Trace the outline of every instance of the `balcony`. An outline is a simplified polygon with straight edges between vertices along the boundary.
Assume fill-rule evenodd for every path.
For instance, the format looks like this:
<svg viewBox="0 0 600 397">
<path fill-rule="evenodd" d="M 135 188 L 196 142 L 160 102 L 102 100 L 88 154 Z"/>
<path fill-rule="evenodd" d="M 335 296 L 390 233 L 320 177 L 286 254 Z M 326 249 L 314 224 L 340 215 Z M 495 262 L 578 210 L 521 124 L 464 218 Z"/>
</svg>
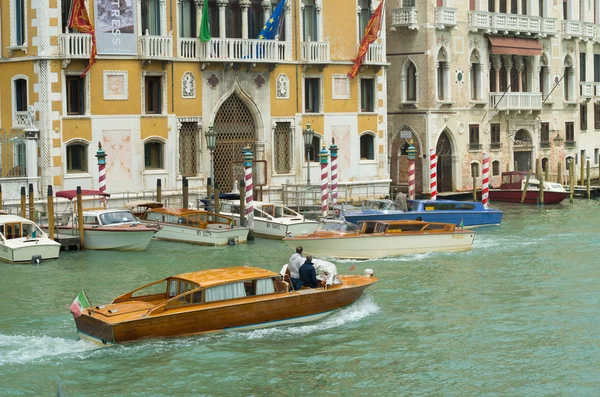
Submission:
<svg viewBox="0 0 600 397">
<path fill-rule="evenodd" d="M 478 151 L 482 150 L 483 145 L 478 143 L 469 143 L 469 150 L 472 151 Z"/>
<path fill-rule="evenodd" d="M 363 62 L 364 65 L 380 65 L 386 63 L 386 58 L 385 45 L 381 44 L 371 44 L 368 49 Z"/>
<path fill-rule="evenodd" d="M 286 44 L 284 41 L 270 40 L 246 39 L 232 38 L 212 38 L 209 42 L 199 43 L 199 56 L 201 61 L 220 62 L 242 62 L 250 64 L 253 63 L 278 63 L 286 59 Z M 188 56 L 191 56 L 193 45 L 187 41 L 185 50 L 188 51 Z M 182 53 L 180 48 L 180 58 Z M 185 39 L 189 41 L 194 39 Z"/>
<path fill-rule="evenodd" d="M 406 27 L 410 30 L 418 30 L 417 11 L 416 7 L 406 7 L 402 8 L 397 8 L 392 11 L 392 19 L 391 30 L 394 31 L 400 27 Z"/>
<path fill-rule="evenodd" d="M 441 7 L 437 7 L 435 11 L 435 27 L 438 29 L 443 29 L 456 27 L 457 23 L 456 14 L 456 9 L 454 8 Z"/>
<path fill-rule="evenodd" d="M 500 32 L 504 34 L 523 34 L 527 36 L 536 35 L 543 37 L 557 35 L 556 24 L 556 19 L 544 18 L 534 16 L 487 12 L 483 11 L 473 11 L 469 13 L 469 26 L 472 31 L 484 30 L 489 33 L 496 33 Z"/>
<path fill-rule="evenodd" d="M 69 63 L 71 59 L 89 59 L 91 54 L 92 44 L 91 34 L 85 33 L 69 33 L 67 28 L 65 32 L 59 35 L 59 53 L 63 60 L 63 69 Z"/>
<path fill-rule="evenodd" d="M 590 82 L 580 82 L 580 97 L 583 99 L 591 99 L 594 94 L 594 84 Z"/>
<path fill-rule="evenodd" d="M 576 141 L 572 140 L 565 140 L 565 147 L 568 148 L 575 148 L 576 146 Z"/>
<path fill-rule="evenodd" d="M 301 60 L 305 62 L 318 64 L 329 63 L 330 61 L 330 46 L 329 42 L 303 41 L 301 44 Z"/>
<path fill-rule="evenodd" d="M 563 37 L 566 39 L 582 39 L 587 41 L 596 39 L 596 34 L 597 34 L 595 26 L 593 23 L 583 22 L 571 20 L 562 21 L 562 25 Z"/>
<path fill-rule="evenodd" d="M 541 141 L 540 144 L 540 148 L 543 149 L 549 149 L 551 148 L 551 144 L 550 141 Z"/>
<path fill-rule="evenodd" d="M 490 93 L 489 100 L 490 98 L 489 104 L 490 108 L 502 111 L 510 111 L 514 110 L 519 111 L 541 110 L 542 106 L 542 93 L 518 92 L 511 92 L 503 93 L 497 92 L 495 93 Z"/>
<path fill-rule="evenodd" d="M 139 37 L 140 55 L 143 58 L 147 60 L 154 60 L 152 59 L 165 60 L 173 58 L 173 41 L 172 32 L 169 32 L 169 36 L 162 36 L 150 35 L 147 29 L 146 34 Z"/>
<path fill-rule="evenodd" d="M 199 39 L 195 38 L 178 38 L 178 58 L 189 59 L 199 59 Z"/>
<path fill-rule="evenodd" d="M 500 142 L 491 142 L 490 145 L 490 150 L 500 150 L 502 147 L 502 143 Z"/>
</svg>

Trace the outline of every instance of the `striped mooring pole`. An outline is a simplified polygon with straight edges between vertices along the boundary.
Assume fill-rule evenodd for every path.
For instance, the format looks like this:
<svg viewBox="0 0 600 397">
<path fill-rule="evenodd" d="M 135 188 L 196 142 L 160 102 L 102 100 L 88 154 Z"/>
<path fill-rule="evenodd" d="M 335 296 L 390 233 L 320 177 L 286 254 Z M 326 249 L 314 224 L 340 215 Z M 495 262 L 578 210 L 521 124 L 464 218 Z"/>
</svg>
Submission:
<svg viewBox="0 0 600 397">
<path fill-rule="evenodd" d="M 430 200 L 437 200 L 437 159 L 435 149 L 430 149 Z"/>
<path fill-rule="evenodd" d="M 485 209 L 488 209 L 489 184 L 489 157 L 487 152 L 483 152 L 483 156 L 482 179 L 482 203 Z"/>
<path fill-rule="evenodd" d="M 409 142 L 409 145 L 407 149 L 407 153 L 409 165 L 408 174 L 408 199 L 413 200 L 415 199 L 415 168 L 416 148 L 412 145 L 412 138 Z"/>
<path fill-rule="evenodd" d="M 246 211 L 247 227 L 252 230 L 254 229 L 254 224 L 253 215 L 254 211 L 253 204 L 253 185 L 252 176 L 253 154 L 249 146 L 243 149 L 245 184 Z"/>
<path fill-rule="evenodd" d="M 332 205 L 337 205 L 338 197 L 338 172 L 337 168 L 338 148 L 335 142 L 335 138 L 332 138 L 332 144 L 329 149 L 331 156 L 331 174 L 332 196 Z"/>
<path fill-rule="evenodd" d="M 327 217 L 328 213 L 328 169 L 327 171 L 329 153 L 325 147 L 324 143 L 319 154 L 321 169 L 321 201 L 322 217 Z"/>
<path fill-rule="evenodd" d="M 98 160 L 99 180 L 99 191 L 105 194 L 106 186 L 106 156 L 107 156 L 105 152 L 102 148 L 101 142 L 98 143 L 98 148 L 97 152 L 95 156 Z M 103 196 L 102 200 L 105 202 L 105 198 Z"/>
</svg>

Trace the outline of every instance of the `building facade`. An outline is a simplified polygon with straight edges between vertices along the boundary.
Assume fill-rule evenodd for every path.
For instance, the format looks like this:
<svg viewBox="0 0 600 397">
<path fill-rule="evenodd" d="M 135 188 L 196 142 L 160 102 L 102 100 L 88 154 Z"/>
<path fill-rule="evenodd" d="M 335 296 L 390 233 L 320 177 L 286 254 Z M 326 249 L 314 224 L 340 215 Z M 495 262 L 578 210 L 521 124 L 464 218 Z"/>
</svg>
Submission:
<svg viewBox="0 0 600 397">
<path fill-rule="evenodd" d="M 406 141 L 412 138 L 417 151 L 417 192 L 429 192 L 429 155 L 431 148 L 437 152 L 437 191 L 459 191 L 473 189 L 473 176 L 480 187 L 483 151 L 489 152 L 491 185 L 499 186 L 502 170 L 536 170 L 536 164 L 548 172 L 551 180 L 567 181 L 569 162 L 575 162 L 576 175 L 580 174 L 581 165 L 590 161 L 593 176 L 597 176 L 600 148 L 600 0 L 428 0 L 390 0 L 387 5 L 387 52 L 391 65 L 388 71 L 388 128 L 390 173 L 394 184 L 406 184 Z"/>
<path fill-rule="evenodd" d="M 100 142 L 107 155 L 107 193 L 151 191 L 160 178 L 163 190 L 181 190 L 182 177 L 187 177 L 190 189 L 205 189 L 211 170 L 222 191 L 230 191 L 243 176 L 242 149 L 250 145 L 256 159 L 254 184 L 275 191 L 283 184 L 307 184 L 307 151 L 312 150 L 308 170 L 312 184 L 319 185 L 320 173 L 317 154 L 323 145 L 337 144 L 340 185 L 388 186 L 386 123 L 385 29 L 370 47 L 358 77 L 348 78 L 365 27 L 378 0 L 279 0 L 90 0 L 85 2 L 96 33 L 98 60 L 84 77 L 80 77 L 87 66 L 92 46 L 92 35 L 74 31 L 68 27 L 71 0 L 28 2 L 24 0 L 2 0 L 0 77 L 2 144 L 2 183 L 34 183 L 43 195 L 46 185 L 54 185 L 55 189 L 98 188 L 96 150 Z M 259 32 L 281 1 L 285 2 L 277 36 L 271 40 L 258 40 Z M 204 7 L 208 8 L 211 38 L 207 43 L 198 40 Z M 207 150 L 205 134 L 211 127 L 217 135 L 216 146 L 212 153 Z M 311 147 L 304 146 L 303 133 L 309 123 L 315 133 Z M 39 135 L 21 136 L 28 126 L 39 130 Z"/>
</svg>

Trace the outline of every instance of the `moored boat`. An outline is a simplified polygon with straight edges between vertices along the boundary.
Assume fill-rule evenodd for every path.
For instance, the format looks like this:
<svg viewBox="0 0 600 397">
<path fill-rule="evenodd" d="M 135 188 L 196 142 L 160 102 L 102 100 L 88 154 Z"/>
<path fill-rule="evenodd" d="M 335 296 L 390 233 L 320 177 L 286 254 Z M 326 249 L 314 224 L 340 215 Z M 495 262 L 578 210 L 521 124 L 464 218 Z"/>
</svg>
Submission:
<svg viewBox="0 0 600 397">
<path fill-rule="evenodd" d="M 489 189 L 489 198 L 493 201 L 497 201 L 519 203 L 521 202 L 527 178 L 527 173 L 519 171 L 502 172 L 502 181 L 499 189 Z M 558 204 L 571 195 L 561 184 L 552 182 L 544 181 L 543 187 L 544 193 L 544 199 L 541 203 L 540 190 L 540 181 L 533 177 L 530 177 L 525 196 L 524 203 L 531 204 Z"/>
<path fill-rule="evenodd" d="M 317 320 L 357 300 L 366 288 L 376 282 L 377 278 L 372 276 L 372 271 L 364 276 L 348 275 L 337 276 L 342 283 L 326 283 L 326 287 L 290 291 L 288 283 L 282 280 L 282 274 L 255 267 L 240 266 L 228 268 L 214 269 L 181 274 L 156 281 L 115 298 L 110 304 L 91 306 L 85 294 L 81 293 L 71 307 L 79 335 L 83 338 L 102 344 L 109 344 L 129 342 L 144 338 L 184 336 L 229 329 L 241 330 Z"/>
<path fill-rule="evenodd" d="M 61 245 L 47 236 L 36 223 L 28 219 L 18 216 L 0 212 L 0 260 L 12 263 L 18 263 L 31 262 L 37 260 L 57 259 L 59 255 Z"/>
<path fill-rule="evenodd" d="M 317 256 L 324 256 L 345 259 L 371 259 L 390 256 L 443 251 L 447 252 L 471 250 L 475 233 L 471 230 L 466 230 L 453 224 L 421 221 L 361 221 L 356 225 L 344 221 L 330 220 L 324 220 L 316 231 L 310 235 L 285 238 L 283 240 L 290 248 L 294 249 L 298 246 L 302 246 L 305 253 Z"/>
<path fill-rule="evenodd" d="M 353 208 L 349 209 L 344 208 L 343 214 L 347 221 L 355 224 L 361 221 L 396 220 L 421 220 L 429 222 L 436 222 L 451 223 L 468 227 L 500 225 L 503 213 L 501 210 L 490 208 L 485 209 L 481 202 L 473 201 L 439 200 L 408 200 L 408 211 L 402 211 L 398 203 L 388 199 L 371 199 L 364 201 L 360 209 Z"/>
</svg>

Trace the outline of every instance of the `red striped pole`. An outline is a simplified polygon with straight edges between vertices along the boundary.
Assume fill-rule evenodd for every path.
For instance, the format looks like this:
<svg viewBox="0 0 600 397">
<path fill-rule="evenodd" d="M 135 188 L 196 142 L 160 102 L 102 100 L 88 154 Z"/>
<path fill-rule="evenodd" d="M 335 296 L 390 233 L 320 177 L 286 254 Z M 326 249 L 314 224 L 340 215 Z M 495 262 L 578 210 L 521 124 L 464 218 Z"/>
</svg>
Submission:
<svg viewBox="0 0 600 397">
<path fill-rule="evenodd" d="M 103 193 L 106 191 L 106 154 L 102 147 L 101 142 L 98 143 L 98 148 L 97 152 L 95 156 L 98 160 L 99 178 L 99 191 Z M 104 204 L 106 205 L 106 200 L 103 195 L 102 199 Z"/>
<path fill-rule="evenodd" d="M 326 149 L 324 143 L 319 155 L 321 167 L 321 180 L 322 216 L 327 218 L 328 212 L 328 201 L 327 203 L 328 195 L 328 172 L 327 170 L 329 153 Z"/>
<path fill-rule="evenodd" d="M 489 186 L 489 157 L 487 152 L 483 152 L 483 156 L 482 179 L 482 202 L 483 205 L 487 210 L 488 206 Z"/>
<path fill-rule="evenodd" d="M 437 200 L 437 159 L 435 149 L 430 149 L 430 200 Z"/>
<path fill-rule="evenodd" d="M 254 212 L 253 203 L 253 190 L 252 171 L 252 167 L 253 155 L 249 147 L 244 148 L 244 163 L 245 185 L 246 209 L 245 211 L 247 220 L 247 227 L 252 230 L 254 229 L 254 223 L 253 216 Z"/>
<path fill-rule="evenodd" d="M 409 163 L 408 178 L 408 200 L 415 200 L 415 162 L 416 148 L 412 145 L 412 138 L 409 142 L 409 145 L 407 149 L 407 154 Z"/>
<path fill-rule="evenodd" d="M 336 139 L 332 138 L 332 144 L 329 149 L 331 156 L 331 174 L 332 196 L 332 205 L 336 205 L 338 200 L 338 175 L 337 164 L 338 152 L 337 154 L 338 148 L 336 144 L 335 145 L 335 140 Z"/>
</svg>

